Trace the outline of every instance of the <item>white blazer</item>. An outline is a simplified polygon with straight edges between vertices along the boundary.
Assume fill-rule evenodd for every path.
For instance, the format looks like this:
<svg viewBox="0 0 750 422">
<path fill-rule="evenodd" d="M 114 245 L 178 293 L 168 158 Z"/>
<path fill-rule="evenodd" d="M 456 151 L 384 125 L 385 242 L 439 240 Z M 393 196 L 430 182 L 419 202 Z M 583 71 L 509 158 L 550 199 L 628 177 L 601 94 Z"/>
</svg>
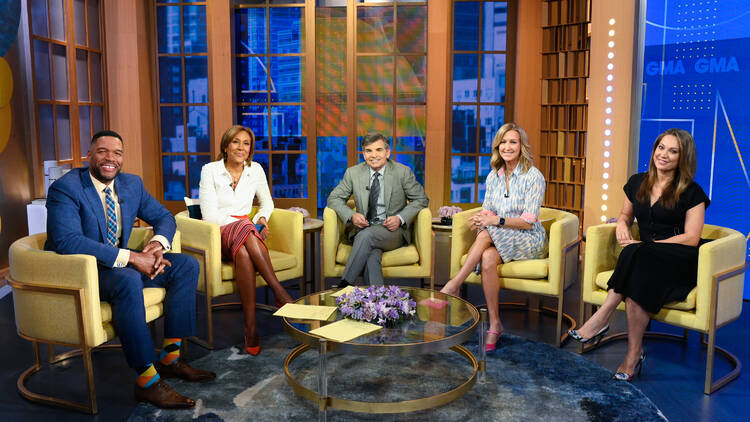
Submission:
<svg viewBox="0 0 750 422">
<path fill-rule="evenodd" d="M 203 165 L 199 188 L 200 206 L 203 220 L 221 225 L 222 226 L 237 221 L 232 215 L 247 215 L 252 211 L 253 198 L 257 195 L 260 203 L 260 207 L 252 221 L 256 224 L 259 218 L 264 217 L 269 220 L 274 208 L 272 197 L 269 189 L 265 172 L 259 163 L 252 161 L 250 166 L 245 167 L 236 188 L 232 190 L 232 177 L 225 166 L 223 160 L 219 160 Z"/>
</svg>

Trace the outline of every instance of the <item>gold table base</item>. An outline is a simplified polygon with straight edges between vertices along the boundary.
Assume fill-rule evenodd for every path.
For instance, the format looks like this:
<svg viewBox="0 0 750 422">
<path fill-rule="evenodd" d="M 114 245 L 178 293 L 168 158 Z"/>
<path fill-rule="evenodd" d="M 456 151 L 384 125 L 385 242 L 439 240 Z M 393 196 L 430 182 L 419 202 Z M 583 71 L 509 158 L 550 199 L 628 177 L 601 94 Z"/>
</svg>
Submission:
<svg viewBox="0 0 750 422">
<path fill-rule="evenodd" d="M 302 385 L 291 374 L 289 368 L 290 363 L 306 351 L 312 348 L 304 344 L 295 348 L 287 357 L 284 364 L 284 369 L 288 383 L 296 394 L 321 407 L 322 412 L 328 407 L 355 412 L 382 414 L 403 413 L 429 409 L 441 406 L 455 400 L 468 392 L 475 384 L 480 366 L 477 360 L 469 350 L 459 344 L 449 348 L 467 359 L 473 365 L 473 372 L 469 379 L 454 389 L 440 394 L 418 399 L 394 402 L 369 402 L 352 400 L 331 396 L 326 397 L 322 405 L 319 401 L 318 393 Z"/>
</svg>

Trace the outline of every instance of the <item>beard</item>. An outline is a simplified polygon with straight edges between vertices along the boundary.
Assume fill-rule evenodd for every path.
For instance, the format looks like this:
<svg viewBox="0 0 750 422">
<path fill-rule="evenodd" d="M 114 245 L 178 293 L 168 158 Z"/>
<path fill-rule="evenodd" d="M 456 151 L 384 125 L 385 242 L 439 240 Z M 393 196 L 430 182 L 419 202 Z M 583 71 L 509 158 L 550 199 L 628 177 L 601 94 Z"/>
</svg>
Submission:
<svg viewBox="0 0 750 422">
<path fill-rule="evenodd" d="M 116 173 L 111 177 L 103 175 L 101 171 L 100 165 L 90 165 L 90 171 L 94 178 L 98 180 L 103 183 L 107 183 L 110 182 L 119 175 L 122 168 L 118 167 Z"/>
</svg>

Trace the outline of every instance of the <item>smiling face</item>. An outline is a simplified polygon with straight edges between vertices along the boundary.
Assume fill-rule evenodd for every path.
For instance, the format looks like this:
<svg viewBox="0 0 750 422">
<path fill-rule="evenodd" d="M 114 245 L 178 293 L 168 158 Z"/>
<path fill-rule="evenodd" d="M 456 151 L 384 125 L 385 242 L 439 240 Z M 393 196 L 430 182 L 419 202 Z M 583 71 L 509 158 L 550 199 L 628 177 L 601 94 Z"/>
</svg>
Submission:
<svg viewBox="0 0 750 422">
<path fill-rule="evenodd" d="M 506 165 L 513 165 L 518 162 L 521 152 L 521 137 L 518 131 L 514 130 L 508 130 L 503 136 L 498 145 L 498 151 L 502 159 L 505 161 Z"/>
<path fill-rule="evenodd" d="M 237 164 L 243 164 L 248 159 L 252 146 L 252 139 L 249 133 L 245 131 L 239 131 L 226 146 L 225 150 L 227 162 Z"/>
<path fill-rule="evenodd" d="M 389 146 L 381 139 L 378 140 L 365 146 L 364 145 L 363 155 L 364 159 L 371 168 L 375 171 L 380 170 L 386 164 L 391 152 Z"/>
<path fill-rule="evenodd" d="M 108 184 L 118 175 L 121 170 L 123 159 L 123 144 L 121 140 L 112 136 L 101 136 L 92 144 L 87 155 L 90 171 L 94 178 L 103 183 Z"/>
<path fill-rule="evenodd" d="M 652 159 L 657 170 L 663 172 L 670 172 L 675 170 L 679 164 L 680 152 L 680 143 L 676 136 L 672 135 L 664 135 L 654 150 Z"/>
</svg>

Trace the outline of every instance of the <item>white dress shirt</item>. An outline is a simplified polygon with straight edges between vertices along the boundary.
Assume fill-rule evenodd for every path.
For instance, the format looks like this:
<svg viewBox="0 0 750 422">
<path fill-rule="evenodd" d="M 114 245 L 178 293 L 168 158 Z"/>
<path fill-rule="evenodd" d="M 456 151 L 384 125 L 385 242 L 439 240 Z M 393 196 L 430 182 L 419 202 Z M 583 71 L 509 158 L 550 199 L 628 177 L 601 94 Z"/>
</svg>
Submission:
<svg viewBox="0 0 750 422">
<path fill-rule="evenodd" d="M 201 172 L 200 186 L 199 190 L 200 206 L 203 220 L 222 226 L 239 220 L 231 216 L 248 215 L 252 210 L 253 200 L 256 195 L 260 203 L 260 207 L 253 219 L 253 223 L 257 223 L 258 219 L 264 217 L 269 220 L 274 208 L 273 202 L 264 170 L 259 163 L 252 161 L 250 166 L 245 167 L 234 190 L 232 188 L 232 177 L 226 168 L 223 159 L 204 165 Z"/>
<path fill-rule="evenodd" d="M 384 166 L 377 171 L 376 171 L 370 167 L 369 169 L 370 173 L 370 188 L 374 181 L 374 177 L 375 173 L 379 173 L 380 183 L 380 189 L 379 194 L 377 200 L 377 204 L 376 211 L 378 223 L 383 223 L 387 218 L 385 204 L 385 185 L 384 178 L 385 174 L 386 166 Z M 396 215 L 400 220 L 402 226 L 405 222 L 401 214 Z M 366 215 L 367 210 L 365 210 Z"/>
<path fill-rule="evenodd" d="M 111 194 L 114 201 L 117 220 L 117 226 L 116 237 L 120 243 L 123 229 L 121 209 L 117 194 L 115 190 L 115 184 L 110 181 L 109 185 L 103 183 L 97 179 L 89 172 L 90 177 L 99 196 L 104 210 L 105 220 L 107 212 L 106 201 L 106 194 L 104 191 L 108 186 L 111 190 Z M 115 268 L 121 268 L 127 266 L 130 256 L 130 249 L 120 248 L 119 252 L 114 265 Z M 156 241 L 160 243 L 164 250 L 169 250 L 171 245 L 168 239 L 161 235 L 154 235 L 150 241 Z"/>
</svg>

